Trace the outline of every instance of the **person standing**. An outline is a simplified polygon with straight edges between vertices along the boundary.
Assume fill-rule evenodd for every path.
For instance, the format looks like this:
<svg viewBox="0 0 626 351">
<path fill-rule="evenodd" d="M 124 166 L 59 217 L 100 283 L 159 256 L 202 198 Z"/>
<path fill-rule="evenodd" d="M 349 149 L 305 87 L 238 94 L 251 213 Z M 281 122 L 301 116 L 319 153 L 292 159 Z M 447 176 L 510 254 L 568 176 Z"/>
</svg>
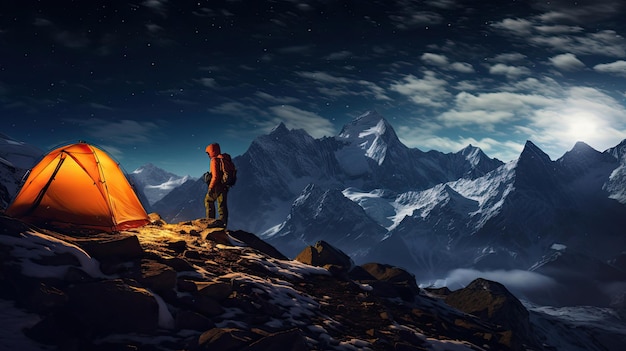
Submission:
<svg viewBox="0 0 626 351">
<path fill-rule="evenodd" d="M 219 216 L 216 220 L 217 225 L 225 228 L 227 226 L 228 218 L 228 210 L 227 201 L 228 187 L 222 183 L 223 175 L 222 159 L 223 157 L 218 143 L 212 143 L 207 146 L 205 151 L 210 158 L 210 163 L 209 168 L 211 176 L 211 180 L 208 183 L 208 188 L 205 200 L 206 218 L 211 219 L 216 219 L 215 202 L 217 202 L 217 211 Z"/>
</svg>

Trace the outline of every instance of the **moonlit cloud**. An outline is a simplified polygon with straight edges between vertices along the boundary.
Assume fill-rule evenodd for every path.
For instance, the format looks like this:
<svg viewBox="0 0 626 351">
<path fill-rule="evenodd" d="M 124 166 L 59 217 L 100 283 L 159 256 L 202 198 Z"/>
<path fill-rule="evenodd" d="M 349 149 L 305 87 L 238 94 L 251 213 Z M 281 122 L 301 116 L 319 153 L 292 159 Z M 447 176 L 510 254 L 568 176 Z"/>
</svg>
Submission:
<svg viewBox="0 0 626 351">
<path fill-rule="evenodd" d="M 214 78 L 210 78 L 206 77 L 205 78 L 201 78 L 197 80 L 197 82 L 206 87 L 211 88 L 216 88 L 219 86 Z"/>
<path fill-rule="evenodd" d="M 335 76 L 326 72 L 316 71 L 314 72 L 295 72 L 298 76 L 309 79 L 319 84 L 317 91 L 329 97 L 352 96 L 362 96 L 373 97 L 377 100 L 391 100 L 386 94 L 384 89 L 380 87 L 375 83 L 364 80 L 359 80 L 348 78 Z"/>
<path fill-rule="evenodd" d="M 515 79 L 523 75 L 528 75 L 531 73 L 529 69 L 525 67 L 519 66 L 511 66 L 503 64 L 497 64 L 490 67 L 489 70 L 490 73 L 496 75 L 503 75 L 511 79 Z"/>
<path fill-rule="evenodd" d="M 522 129 L 528 134 L 530 139 L 537 142 L 543 146 L 545 152 L 549 154 L 554 158 L 559 157 L 573 146 L 576 142 L 581 141 L 585 142 L 597 150 L 603 151 L 616 145 L 626 137 L 626 108 L 612 97 L 599 90 L 586 87 L 573 87 L 564 91 L 565 95 L 559 102 L 537 110 L 530 116 L 530 124 Z"/>
<path fill-rule="evenodd" d="M 271 103 L 278 104 L 291 104 L 300 102 L 300 100 L 299 99 L 287 96 L 276 96 L 260 91 L 255 93 L 255 97 L 256 96 L 262 99 Z"/>
<path fill-rule="evenodd" d="M 397 92 L 410 98 L 415 104 L 434 107 L 439 107 L 443 106 L 445 101 L 451 97 L 451 95 L 446 89 L 448 84 L 446 80 L 438 78 L 434 72 L 430 71 L 426 71 L 424 74 L 424 78 L 421 79 L 411 74 L 404 77 L 400 80 L 390 85 L 390 90 Z"/>
<path fill-rule="evenodd" d="M 467 286 L 472 281 L 478 278 L 482 278 L 503 284 L 506 288 L 512 292 L 520 292 L 531 291 L 537 289 L 549 289 L 557 284 L 553 279 L 535 272 L 522 270 L 507 270 L 479 271 L 471 269 L 457 269 L 450 272 L 448 276 L 445 280 L 446 286 L 450 286 L 452 290 Z"/>
<path fill-rule="evenodd" d="M 333 61 L 336 60 L 344 60 L 349 58 L 354 55 L 349 51 L 344 50 L 344 51 L 335 52 L 328 55 L 324 57 L 324 59 Z"/>
<path fill-rule="evenodd" d="M 575 55 L 567 53 L 569 54 L 563 54 L 552 57 L 549 59 L 552 65 L 561 70 L 568 71 L 572 71 L 582 69 L 586 67 L 584 63 L 578 59 Z"/>
<path fill-rule="evenodd" d="M 443 17 L 439 14 L 435 12 L 422 11 L 416 12 L 409 12 L 404 13 L 400 14 L 400 13 L 392 15 L 389 17 L 392 22 L 394 22 L 397 28 L 405 30 L 415 27 L 433 25 L 441 23 L 443 21 Z"/>
<path fill-rule="evenodd" d="M 533 24 L 530 20 L 522 19 L 514 19 L 508 18 L 503 20 L 492 25 L 495 28 L 503 30 L 514 34 L 518 36 L 527 36 L 531 34 L 533 30 Z"/>
<path fill-rule="evenodd" d="M 282 106 L 274 106 L 270 108 L 270 112 L 277 117 L 263 123 L 262 122 L 262 127 L 267 133 L 281 122 L 283 122 L 289 129 L 304 129 L 307 133 L 316 138 L 320 138 L 324 136 L 330 136 L 335 135 L 336 132 L 332 123 L 327 119 L 318 115 L 315 113 L 303 110 L 293 106 L 286 105 Z"/>
<path fill-rule="evenodd" d="M 447 66 L 448 64 L 448 58 L 442 55 L 431 53 L 424 53 L 421 57 L 422 61 L 426 62 L 424 63 L 440 66 Z"/>
<path fill-rule="evenodd" d="M 69 119 L 66 121 L 77 125 L 88 135 L 94 138 L 97 145 L 101 141 L 111 144 L 128 145 L 148 143 L 155 139 L 155 135 L 160 135 L 160 127 L 157 123 L 151 122 L 141 122 L 134 120 L 127 119 L 112 121 L 95 118 L 84 119 L 84 120 Z"/>
<path fill-rule="evenodd" d="M 622 60 L 619 60 L 614 62 L 606 64 L 599 64 L 594 66 L 593 69 L 599 72 L 612 74 L 620 76 L 626 77 L 626 61 Z"/>
<path fill-rule="evenodd" d="M 535 45 L 542 46 L 551 50 L 584 55 L 594 54 L 613 57 L 626 57 L 626 39 L 613 30 L 609 29 L 592 32 L 583 32 L 580 27 L 573 26 L 553 25 L 546 25 L 536 19 L 513 19 L 507 18 L 491 26 L 503 34 L 510 34 L 519 39 Z"/>
<path fill-rule="evenodd" d="M 500 54 L 493 58 L 491 61 L 503 63 L 516 62 L 520 62 L 527 58 L 527 56 L 523 54 L 519 53 L 506 53 L 504 54 Z"/>
<path fill-rule="evenodd" d="M 347 84 L 351 83 L 351 80 L 346 78 L 340 77 L 336 77 L 326 72 L 317 71 L 315 72 L 296 72 L 297 75 L 306 78 L 322 83 L 341 84 Z"/>
<path fill-rule="evenodd" d="M 449 62 L 446 56 L 432 53 L 424 53 L 421 57 L 422 61 L 428 64 L 438 66 L 444 69 L 456 71 L 462 73 L 473 73 L 474 70 L 471 64 L 458 62 L 450 63 Z"/>
</svg>

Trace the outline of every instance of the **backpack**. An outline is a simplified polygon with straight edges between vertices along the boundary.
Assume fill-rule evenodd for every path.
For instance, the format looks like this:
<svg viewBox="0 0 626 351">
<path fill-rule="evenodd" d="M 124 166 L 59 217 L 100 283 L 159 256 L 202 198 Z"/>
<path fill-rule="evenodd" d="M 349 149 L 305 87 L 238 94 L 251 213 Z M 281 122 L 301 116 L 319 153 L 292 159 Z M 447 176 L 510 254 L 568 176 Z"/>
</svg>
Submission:
<svg viewBox="0 0 626 351">
<path fill-rule="evenodd" d="M 227 153 L 222 153 L 221 158 L 222 182 L 225 186 L 230 187 L 234 186 L 236 182 L 237 178 L 237 169 L 232 161 L 231 156 Z"/>
<path fill-rule="evenodd" d="M 203 175 L 203 180 L 207 185 L 211 182 L 212 176 L 210 172 L 205 172 Z"/>
</svg>

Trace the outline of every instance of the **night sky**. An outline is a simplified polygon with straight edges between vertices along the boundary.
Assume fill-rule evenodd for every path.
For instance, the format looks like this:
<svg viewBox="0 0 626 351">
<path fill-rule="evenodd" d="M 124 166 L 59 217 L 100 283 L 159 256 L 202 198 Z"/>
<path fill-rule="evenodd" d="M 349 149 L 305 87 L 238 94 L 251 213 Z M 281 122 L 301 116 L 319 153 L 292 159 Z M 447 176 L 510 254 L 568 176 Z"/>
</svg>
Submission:
<svg viewBox="0 0 626 351">
<path fill-rule="evenodd" d="M 209 164 L 204 149 L 208 143 L 219 142 L 226 153 L 242 155 L 256 136 L 265 134 L 282 121 L 290 128 L 303 128 L 314 137 L 335 136 L 346 122 L 368 110 L 375 110 L 388 119 L 406 146 L 453 153 L 470 144 L 481 147 L 488 155 L 506 161 L 517 158 L 526 140 L 531 140 L 555 159 L 582 140 L 601 152 L 626 138 L 626 2 L 613 0 L 553 1 L 458 0 L 394 1 L 190 1 L 157 0 L 133 1 L 3 1 L 0 7 L 0 132 L 46 150 L 83 139 L 107 150 L 128 172 L 149 162 L 176 174 L 199 176 Z"/>
</svg>

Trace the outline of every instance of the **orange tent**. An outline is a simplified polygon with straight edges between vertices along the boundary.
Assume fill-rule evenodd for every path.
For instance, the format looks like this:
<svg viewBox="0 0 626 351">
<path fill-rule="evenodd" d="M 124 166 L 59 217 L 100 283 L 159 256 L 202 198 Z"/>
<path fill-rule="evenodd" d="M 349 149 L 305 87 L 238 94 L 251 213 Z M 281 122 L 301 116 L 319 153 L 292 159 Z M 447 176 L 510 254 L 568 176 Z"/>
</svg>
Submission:
<svg viewBox="0 0 626 351">
<path fill-rule="evenodd" d="M 64 228 L 98 230 L 112 232 L 141 226 L 149 223 L 147 213 L 120 167 L 105 151 L 83 142 L 57 148 L 45 155 L 42 159 L 31 171 L 16 197 L 6 211 L 6 214 L 36 224 L 44 224 Z"/>
</svg>

